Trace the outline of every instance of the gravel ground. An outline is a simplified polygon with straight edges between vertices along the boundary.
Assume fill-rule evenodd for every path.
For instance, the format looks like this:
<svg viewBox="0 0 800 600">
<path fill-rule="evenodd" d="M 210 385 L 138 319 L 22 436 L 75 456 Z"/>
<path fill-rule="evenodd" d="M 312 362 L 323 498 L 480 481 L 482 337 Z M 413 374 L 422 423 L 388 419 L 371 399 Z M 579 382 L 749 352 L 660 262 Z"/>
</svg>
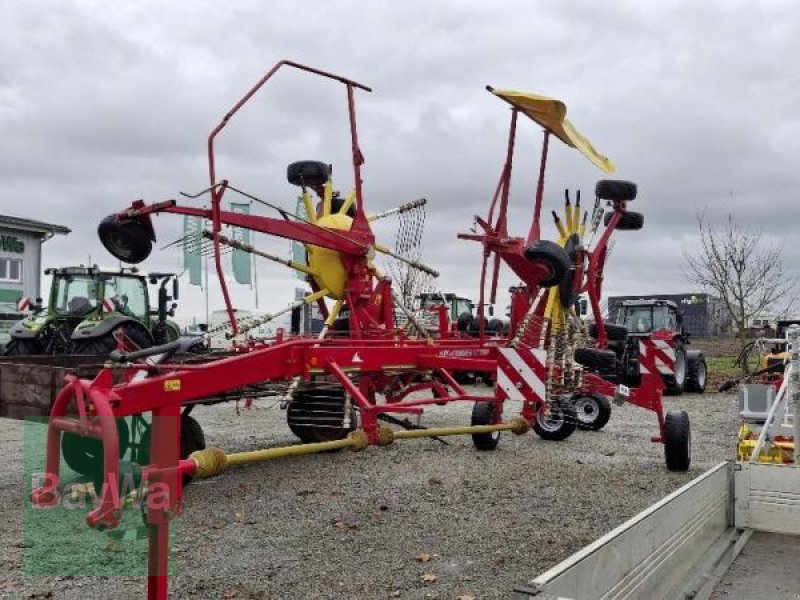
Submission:
<svg viewBox="0 0 800 600">
<path fill-rule="evenodd" d="M 506 434 L 495 452 L 476 452 L 468 437 L 449 438 L 449 446 L 429 440 L 402 441 L 389 448 L 286 459 L 231 471 L 218 478 L 192 484 L 186 491 L 184 514 L 176 523 L 171 591 L 174 598 L 508 598 L 516 585 L 524 583 L 718 462 L 733 457 L 738 419 L 735 395 L 706 394 L 664 399 L 667 409 L 685 408 L 690 414 L 693 431 L 693 463 L 689 473 L 669 473 L 664 466 L 662 447 L 649 441 L 657 426 L 653 413 L 631 406 L 615 407 L 611 420 L 602 432 L 577 432 L 564 442 L 545 442 L 532 433 L 517 437 Z M 103 599 L 144 597 L 145 579 L 138 577 L 25 576 L 46 570 L 40 563 L 50 543 L 76 565 L 78 556 L 91 556 L 114 569 L 116 554 L 125 543 L 80 525 L 81 513 L 69 532 L 65 521 L 53 528 L 60 533 L 32 541 L 23 528 L 23 423 L 0 419 L 0 452 L 7 466 L 0 477 L 0 549 L 0 596 L 12 598 Z M 232 451 L 294 443 L 281 411 L 265 400 L 238 416 L 231 405 L 198 408 L 193 414 L 205 428 L 208 443 Z M 468 423 L 470 406 L 452 405 L 431 410 L 422 423 L 429 426 Z M 131 528 L 141 522 L 135 511 L 127 511 L 123 520 Z"/>
</svg>

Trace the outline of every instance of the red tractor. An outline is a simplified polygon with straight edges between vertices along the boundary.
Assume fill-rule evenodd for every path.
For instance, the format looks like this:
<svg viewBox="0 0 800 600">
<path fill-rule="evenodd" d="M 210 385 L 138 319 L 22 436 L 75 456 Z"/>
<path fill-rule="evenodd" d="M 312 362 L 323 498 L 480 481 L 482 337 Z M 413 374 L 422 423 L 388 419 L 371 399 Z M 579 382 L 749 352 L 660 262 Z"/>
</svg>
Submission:
<svg viewBox="0 0 800 600">
<path fill-rule="evenodd" d="M 705 358 L 701 350 L 688 349 L 690 335 L 684 330 L 682 315 L 673 301 L 658 299 L 638 299 L 625 301 L 618 305 L 616 312 L 612 317 L 612 324 L 606 325 L 610 341 L 609 346 L 621 356 L 625 351 L 626 340 L 631 340 L 637 344 L 646 344 L 653 348 L 656 354 L 656 366 L 665 386 L 665 393 L 669 395 L 679 395 L 685 392 L 704 393 L 707 379 L 707 366 Z"/>
</svg>

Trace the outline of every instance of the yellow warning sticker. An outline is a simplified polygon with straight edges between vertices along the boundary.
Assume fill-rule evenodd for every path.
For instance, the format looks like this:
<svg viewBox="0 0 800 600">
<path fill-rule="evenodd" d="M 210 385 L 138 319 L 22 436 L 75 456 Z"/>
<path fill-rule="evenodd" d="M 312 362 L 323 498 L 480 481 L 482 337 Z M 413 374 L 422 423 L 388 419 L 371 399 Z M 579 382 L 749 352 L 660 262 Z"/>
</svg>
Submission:
<svg viewBox="0 0 800 600">
<path fill-rule="evenodd" d="M 164 381 L 164 391 L 169 392 L 181 391 L 181 379 L 169 379 Z"/>
</svg>

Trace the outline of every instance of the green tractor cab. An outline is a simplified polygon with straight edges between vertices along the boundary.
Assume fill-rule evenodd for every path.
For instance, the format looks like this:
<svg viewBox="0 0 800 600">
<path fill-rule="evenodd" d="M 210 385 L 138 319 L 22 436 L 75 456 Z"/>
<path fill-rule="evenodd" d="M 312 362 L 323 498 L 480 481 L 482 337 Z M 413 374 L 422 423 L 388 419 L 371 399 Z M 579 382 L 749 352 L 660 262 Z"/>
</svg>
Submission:
<svg viewBox="0 0 800 600">
<path fill-rule="evenodd" d="M 175 303 L 169 304 L 178 297 L 178 282 L 174 273 L 140 273 L 136 268 L 110 269 L 80 266 L 46 270 L 45 274 L 53 275 L 48 305 L 43 307 L 40 301 L 32 305 L 29 315 L 14 325 L 10 331 L 11 339 L 4 350 L 7 355 L 65 354 L 108 354 L 121 343 L 125 346 L 143 348 L 176 340 L 180 335 L 180 328 L 166 317 L 174 316 Z M 150 309 L 148 283 L 158 285 L 158 309 Z M 169 291 L 166 286 L 171 280 L 173 287 Z"/>
</svg>

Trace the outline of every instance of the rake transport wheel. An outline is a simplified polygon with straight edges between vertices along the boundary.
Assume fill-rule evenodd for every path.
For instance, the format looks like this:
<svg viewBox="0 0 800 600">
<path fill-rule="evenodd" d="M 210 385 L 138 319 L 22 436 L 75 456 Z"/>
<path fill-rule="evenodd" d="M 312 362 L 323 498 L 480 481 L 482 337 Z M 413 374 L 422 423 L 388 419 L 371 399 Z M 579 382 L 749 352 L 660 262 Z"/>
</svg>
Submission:
<svg viewBox="0 0 800 600">
<path fill-rule="evenodd" d="M 574 355 L 574 360 L 579 364 L 590 369 L 595 370 L 606 371 L 615 369 L 617 357 L 614 351 L 610 350 L 580 347 L 576 349 Z"/>
<path fill-rule="evenodd" d="M 597 431 L 603 428 L 610 418 L 611 414 L 611 405 L 608 399 L 601 394 L 595 393 L 580 393 L 573 396 L 573 402 L 576 413 L 577 425 L 578 429 Z"/>
<path fill-rule="evenodd" d="M 687 376 L 687 355 L 685 347 L 682 342 L 677 342 L 674 349 L 675 355 L 675 361 L 674 374 L 662 376 L 665 386 L 664 394 L 674 396 L 681 395 L 685 388 Z"/>
<path fill-rule="evenodd" d="M 632 182 L 620 180 L 601 180 L 596 183 L 595 192 L 596 197 L 602 200 L 621 201 L 631 201 L 635 199 L 637 194 L 637 185 Z"/>
<path fill-rule="evenodd" d="M 330 167 L 325 163 L 320 161 L 306 160 L 294 162 L 288 165 L 287 170 L 287 179 L 290 184 L 305 187 L 315 187 L 324 185 L 327 181 L 330 175 Z"/>
<path fill-rule="evenodd" d="M 98 226 L 98 237 L 106 249 L 116 258 L 124 262 L 134 264 L 144 261 L 150 255 L 152 248 L 152 236 L 145 226 L 136 221 L 119 222 L 116 215 L 112 214 L 104 218 Z"/>
<path fill-rule="evenodd" d="M 203 430 L 201 426 L 197 420 L 187 414 L 181 414 L 181 421 L 180 430 L 179 459 L 187 459 L 192 453 L 206 448 L 206 442 Z M 135 456 L 136 462 L 140 465 L 145 465 L 150 463 L 151 430 L 148 424 L 142 433 L 136 448 Z M 183 484 L 186 485 L 192 480 L 192 476 L 186 475 L 183 478 Z"/>
<path fill-rule="evenodd" d="M 497 422 L 495 418 L 496 412 L 496 404 L 491 402 L 476 402 L 473 407 L 471 421 L 471 425 L 491 425 Z M 501 432 L 497 431 L 496 432 L 472 434 L 473 443 L 476 449 L 483 451 L 494 450 L 499 443 Z"/>
<path fill-rule="evenodd" d="M 575 409 L 562 403 L 553 403 L 543 415 L 541 411 L 538 411 L 533 427 L 538 436 L 544 440 L 553 441 L 562 441 L 569 437 L 575 430 L 577 426 L 577 418 Z"/>
<path fill-rule="evenodd" d="M 287 423 L 291 431 L 304 443 L 310 443 L 332 441 L 343 439 L 352 431 L 356 429 L 357 419 L 357 412 L 354 408 L 350 408 L 350 427 L 344 427 L 345 407 L 345 392 L 343 388 L 336 386 L 298 388 L 293 394 L 291 402 L 287 410 Z"/>
<path fill-rule="evenodd" d="M 103 441 L 93 437 L 84 437 L 76 434 L 64 432 L 61 438 L 61 447 L 62 455 L 67 465 L 74 471 L 82 475 L 94 477 L 102 473 L 103 463 Z M 125 454 L 129 446 L 130 438 L 128 425 L 124 418 L 117 418 L 116 423 L 119 442 L 119 453 L 121 459 Z"/>
<path fill-rule="evenodd" d="M 671 471 L 678 471 L 683 472 L 689 469 L 691 458 L 691 434 L 689 417 L 685 410 L 668 412 L 665 417 L 665 426 L 664 449 L 667 468 Z"/>
<path fill-rule="evenodd" d="M 547 240 L 539 240 L 524 250 L 524 254 L 527 259 L 532 262 L 543 262 L 550 268 L 550 275 L 538 284 L 543 287 L 551 287 L 560 284 L 566 275 L 570 271 L 571 265 L 570 258 L 565 249 L 554 242 Z"/>
<path fill-rule="evenodd" d="M 644 216 L 642 213 L 630 211 L 626 211 L 622 215 L 617 224 L 616 229 L 622 231 L 634 231 L 642 229 L 644 222 Z M 610 222 L 613 212 L 607 212 L 604 217 L 604 223 L 606 226 Z"/>
</svg>

